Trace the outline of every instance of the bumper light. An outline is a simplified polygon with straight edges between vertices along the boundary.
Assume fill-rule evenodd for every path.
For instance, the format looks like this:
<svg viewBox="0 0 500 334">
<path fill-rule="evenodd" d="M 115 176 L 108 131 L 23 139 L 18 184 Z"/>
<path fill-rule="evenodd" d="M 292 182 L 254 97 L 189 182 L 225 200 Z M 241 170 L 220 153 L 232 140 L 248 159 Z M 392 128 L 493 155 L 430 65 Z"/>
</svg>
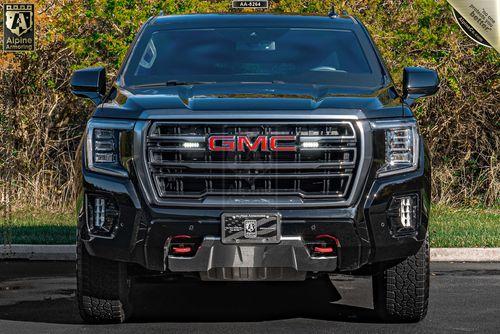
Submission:
<svg viewBox="0 0 500 334">
<path fill-rule="evenodd" d="M 95 208 L 94 227 L 105 230 L 105 231 L 109 232 L 109 230 L 105 225 L 105 217 L 106 211 L 105 206 L 105 200 L 102 198 L 95 198 L 95 204 L 94 208 Z"/>
<path fill-rule="evenodd" d="M 418 195 L 410 195 L 406 196 L 394 197 L 388 211 L 389 224 L 391 229 L 391 233 L 396 236 L 413 235 L 418 227 Z"/>
<path fill-rule="evenodd" d="M 87 222 L 89 234 L 92 236 L 108 238 L 112 238 L 119 220 L 119 209 L 112 198 L 106 198 L 92 195 L 87 197 Z"/>
</svg>

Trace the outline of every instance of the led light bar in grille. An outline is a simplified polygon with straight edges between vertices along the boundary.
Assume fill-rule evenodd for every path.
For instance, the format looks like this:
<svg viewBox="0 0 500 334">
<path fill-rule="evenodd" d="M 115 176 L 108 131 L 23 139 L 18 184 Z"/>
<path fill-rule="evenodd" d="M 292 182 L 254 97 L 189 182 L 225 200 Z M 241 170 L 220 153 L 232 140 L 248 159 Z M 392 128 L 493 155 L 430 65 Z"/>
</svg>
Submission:
<svg viewBox="0 0 500 334">
<path fill-rule="evenodd" d="M 319 142 L 315 141 L 304 141 L 306 142 L 302 142 L 301 146 L 304 148 L 319 148 Z"/>
<path fill-rule="evenodd" d="M 185 148 L 198 148 L 200 147 L 200 143 L 196 142 L 186 142 L 181 145 Z"/>
</svg>

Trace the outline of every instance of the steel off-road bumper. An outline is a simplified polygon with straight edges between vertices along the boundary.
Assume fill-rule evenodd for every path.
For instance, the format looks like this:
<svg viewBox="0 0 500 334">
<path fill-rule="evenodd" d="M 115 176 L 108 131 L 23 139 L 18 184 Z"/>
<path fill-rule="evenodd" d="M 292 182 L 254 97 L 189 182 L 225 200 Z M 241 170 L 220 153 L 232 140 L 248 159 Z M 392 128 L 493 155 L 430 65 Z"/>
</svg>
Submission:
<svg viewBox="0 0 500 334">
<path fill-rule="evenodd" d="M 284 236 L 279 244 L 267 245 L 230 245 L 222 244 L 219 238 L 213 237 L 205 237 L 197 251 L 193 257 L 184 257 L 168 254 L 168 245 L 166 249 L 165 268 L 173 272 L 199 272 L 202 280 L 210 280 L 305 280 L 307 272 L 316 272 L 335 271 L 337 263 L 337 256 L 314 257 L 309 254 L 302 237 L 288 237 Z"/>
<path fill-rule="evenodd" d="M 87 201 L 80 201 L 79 229 L 81 239 L 90 255 L 137 264 L 147 269 L 160 272 L 193 273 L 205 272 L 215 278 L 231 275 L 244 275 L 246 268 L 259 268 L 248 272 L 248 281 L 253 277 L 289 277 L 290 272 L 294 273 L 290 279 L 302 279 L 304 271 L 315 272 L 353 271 L 374 263 L 404 258 L 417 252 L 426 235 L 429 207 L 429 179 L 422 170 L 404 176 L 371 182 L 358 206 L 350 208 L 303 208 L 278 210 L 283 218 L 281 243 L 271 245 L 225 245 L 220 242 L 220 219 L 223 209 L 204 209 L 154 208 L 143 205 L 130 180 L 117 181 L 107 177 L 87 174 L 82 198 L 95 194 L 115 199 L 121 213 L 119 225 L 113 238 L 102 238 L 89 236 L 87 231 L 88 215 L 84 205 Z M 393 197 L 404 194 L 418 194 L 420 199 L 419 227 L 414 236 L 398 237 L 392 235 L 388 225 L 387 210 Z M 327 234 L 337 237 L 340 245 L 335 258 L 321 259 L 311 258 L 301 239 L 312 238 L 319 234 Z M 168 255 L 164 248 L 168 237 L 184 234 L 203 237 L 202 243 L 195 256 L 183 258 Z M 263 268 L 277 268 L 284 273 L 276 274 L 273 270 Z M 236 268 L 222 270 L 213 268 Z"/>
<path fill-rule="evenodd" d="M 375 172 L 381 163 L 374 160 L 368 172 L 358 201 L 350 207 L 316 207 L 272 208 L 272 212 L 278 210 L 282 217 L 282 242 L 276 245 L 232 246 L 220 244 L 221 231 L 221 215 L 228 211 L 223 208 L 185 208 L 148 205 L 142 195 L 134 171 L 131 178 L 125 179 L 101 175 L 83 170 L 81 189 L 78 205 L 80 238 L 90 255 L 130 263 L 135 263 L 149 270 L 168 273 L 206 273 L 207 278 L 227 277 L 246 274 L 250 281 L 253 276 L 279 280 L 280 275 L 289 279 L 301 279 L 305 272 L 348 272 L 369 267 L 383 262 L 402 259 L 417 252 L 426 236 L 430 204 L 430 166 L 427 152 L 421 145 L 419 167 L 415 172 L 383 178 L 375 178 Z M 89 196 L 97 196 L 112 199 L 121 213 L 114 235 L 108 238 L 89 236 L 88 228 L 91 217 L 87 208 L 93 203 L 88 200 Z M 418 227 L 414 234 L 403 236 L 394 235 L 391 231 L 388 210 L 395 196 L 418 195 Z M 328 259 L 316 259 L 311 257 L 298 237 L 309 240 L 319 234 L 328 234 L 339 239 L 340 248 L 335 257 Z M 179 235 L 189 235 L 203 238 L 202 246 L 194 257 L 180 259 L 166 255 L 165 244 L 168 238 Z M 239 208 L 248 214 L 254 210 Z M 267 208 L 258 208 L 260 212 Z"/>
</svg>

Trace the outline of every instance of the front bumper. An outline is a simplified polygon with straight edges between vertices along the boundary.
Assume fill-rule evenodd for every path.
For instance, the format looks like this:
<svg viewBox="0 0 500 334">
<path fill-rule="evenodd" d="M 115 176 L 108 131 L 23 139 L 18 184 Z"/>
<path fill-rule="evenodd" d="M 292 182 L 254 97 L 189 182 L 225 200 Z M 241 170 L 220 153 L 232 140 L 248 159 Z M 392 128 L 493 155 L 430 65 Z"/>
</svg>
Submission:
<svg viewBox="0 0 500 334">
<path fill-rule="evenodd" d="M 181 257 L 168 254 L 168 247 L 163 254 L 168 255 L 165 259 L 165 269 L 174 272 L 201 272 L 201 279 L 208 280 L 304 280 L 307 272 L 327 272 L 337 267 L 337 256 L 321 257 L 312 257 L 304 246 L 304 242 L 301 237 L 283 237 L 280 243 L 275 245 L 223 245 L 218 237 L 205 237 L 194 257 Z"/>
<path fill-rule="evenodd" d="M 79 227 L 82 241 L 91 255 L 122 261 L 136 263 L 150 270 L 180 272 L 205 272 L 209 273 L 211 269 L 228 267 L 239 268 L 291 268 L 302 276 L 304 271 L 323 271 L 327 272 L 356 270 L 368 264 L 406 257 L 416 253 L 425 237 L 428 218 L 428 199 L 423 175 L 413 175 L 386 182 L 374 182 L 364 200 L 358 206 L 349 208 L 285 209 L 280 211 L 282 218 L 282 242 L 274 246 L 256 246 L 250 247 L 221 245 L 219 240 L 220 236 L 220 215 L 225 211 L 221 209 L 206 209 L 154 208 L 143 206 L 140 198 L 132 199 L 134 194 L 132 185 L 124 180 L 124 184 L 104 182 L 99 178 L 99 185 L 87 183 L 86 192 L 94 194 L 111 194 L 118 204 L 121 214 L 120 222 L 114 237 L 110 239 L 90 237 L 87 232 L 87 219 L 85 210 L 80 210 Z M 392 235 L 387 223 L 387 209 L 394 194 L 409 194 L 418 193 L 421 203 L 419 228 L 413 236 L 400 238 Z M 324 260 L 311 259 L 301 240 L 319 234 L 327 234 L 335 236 L 339 241 L 340 247 L 337 257 Z M 168 255 L 165 250 L 165 245 L 169 237 L 183 234 L 201 236 L 205 239 L 196 256 L 192 258 L 176 258 Z M 88 181 L 98 182 L 97 178 L 87 178 Z M 112 185 L 114 189 L 102 189 L 107 185 Z"/>
<path fill-rule="evenodd" d="M 137 264 L 150 270 L 165 272 L 200 273 L 203 279 L 227 279 L 231 277 L 250 280 L 263 279 L 302 279 L 307 272 L 354 271 L 373 264 L 407 257 L 417 252 L 426 236 L 430 201 L 430 168 L 427 150 L 421 144 L 419 168 L 414 172 L 383 178 L 376 178 L 377 163 L 373 158 L 365 175 L 361 176 L 359 194 L 353 204 L 345 207 L 309 207 L 303 206 L 291 207 L 262 207 L 258 208 L 242 206 L 239 210 L 244 213 L 278 211 L 282 217 L 282 243 L 272 246 L 229 246 L 220 244 L 220 217 L 225 211 L 224 207 L 191 208 L 158 206 L 150 204 L 142 193 L 138 178 L 132 167 L 130 179 L 102 175 L 83 170 L 81 193 L 79 204 L 79 229 L 81 239 L 90 254 L 95 256 Z M 102 238 L 89 235 L 87 225 L 86 197 L 100 194 L 113 199 L 120 210 L 120 217 L 113 238 Z M 393 235 L 389 225 L 387 211 L 394 197 L 408 194 L 417 195 L 419 200 L 418 226 L 414 234 L 402 236 Z M 169 255 L 164 249 L 169 237 L 185 234 L 199 237 L 204 240 L 195 257 L 181 258 Z M 310 256 L 302 241 L 320 234 L 329 234 L 339 239 L 339 252 L 330 258 L 318 259 Z"/>
</svg>

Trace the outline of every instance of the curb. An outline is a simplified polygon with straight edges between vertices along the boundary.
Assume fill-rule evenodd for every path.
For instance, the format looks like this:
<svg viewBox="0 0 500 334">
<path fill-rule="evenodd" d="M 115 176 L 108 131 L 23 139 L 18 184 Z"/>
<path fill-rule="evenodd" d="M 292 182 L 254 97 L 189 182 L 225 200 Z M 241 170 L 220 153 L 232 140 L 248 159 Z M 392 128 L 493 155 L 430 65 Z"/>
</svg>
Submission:
<svg viewBox="0 0 500 334">
<path fill-rule="evenodd" d="M 41 260 L 64 261 L 74 261 L 76 258 L 76 250 L 74 244 L 66 245 L 25 245 L 18 244 L 14 245 L 0 245 L 0 259 L 6 260 Z M 431 248 L 430 252 L 431 262 L 500 262 L 500 248 Z"/>
<path fill-rule="evenodd" d="M 431 248 L 430 251 L 431 261 L 436 262 L 500 262 L 500 248 Z"/>
<path fill-rule="evenodd" d="M 21 260 L 44 260 L 67 261 L 74 261 L 76 258 L 76 249 L 74 244 L 68 245 L 28 245 L 17 244 L 13 245 L 0 245 L 0 259 Z"/>
</svg>

